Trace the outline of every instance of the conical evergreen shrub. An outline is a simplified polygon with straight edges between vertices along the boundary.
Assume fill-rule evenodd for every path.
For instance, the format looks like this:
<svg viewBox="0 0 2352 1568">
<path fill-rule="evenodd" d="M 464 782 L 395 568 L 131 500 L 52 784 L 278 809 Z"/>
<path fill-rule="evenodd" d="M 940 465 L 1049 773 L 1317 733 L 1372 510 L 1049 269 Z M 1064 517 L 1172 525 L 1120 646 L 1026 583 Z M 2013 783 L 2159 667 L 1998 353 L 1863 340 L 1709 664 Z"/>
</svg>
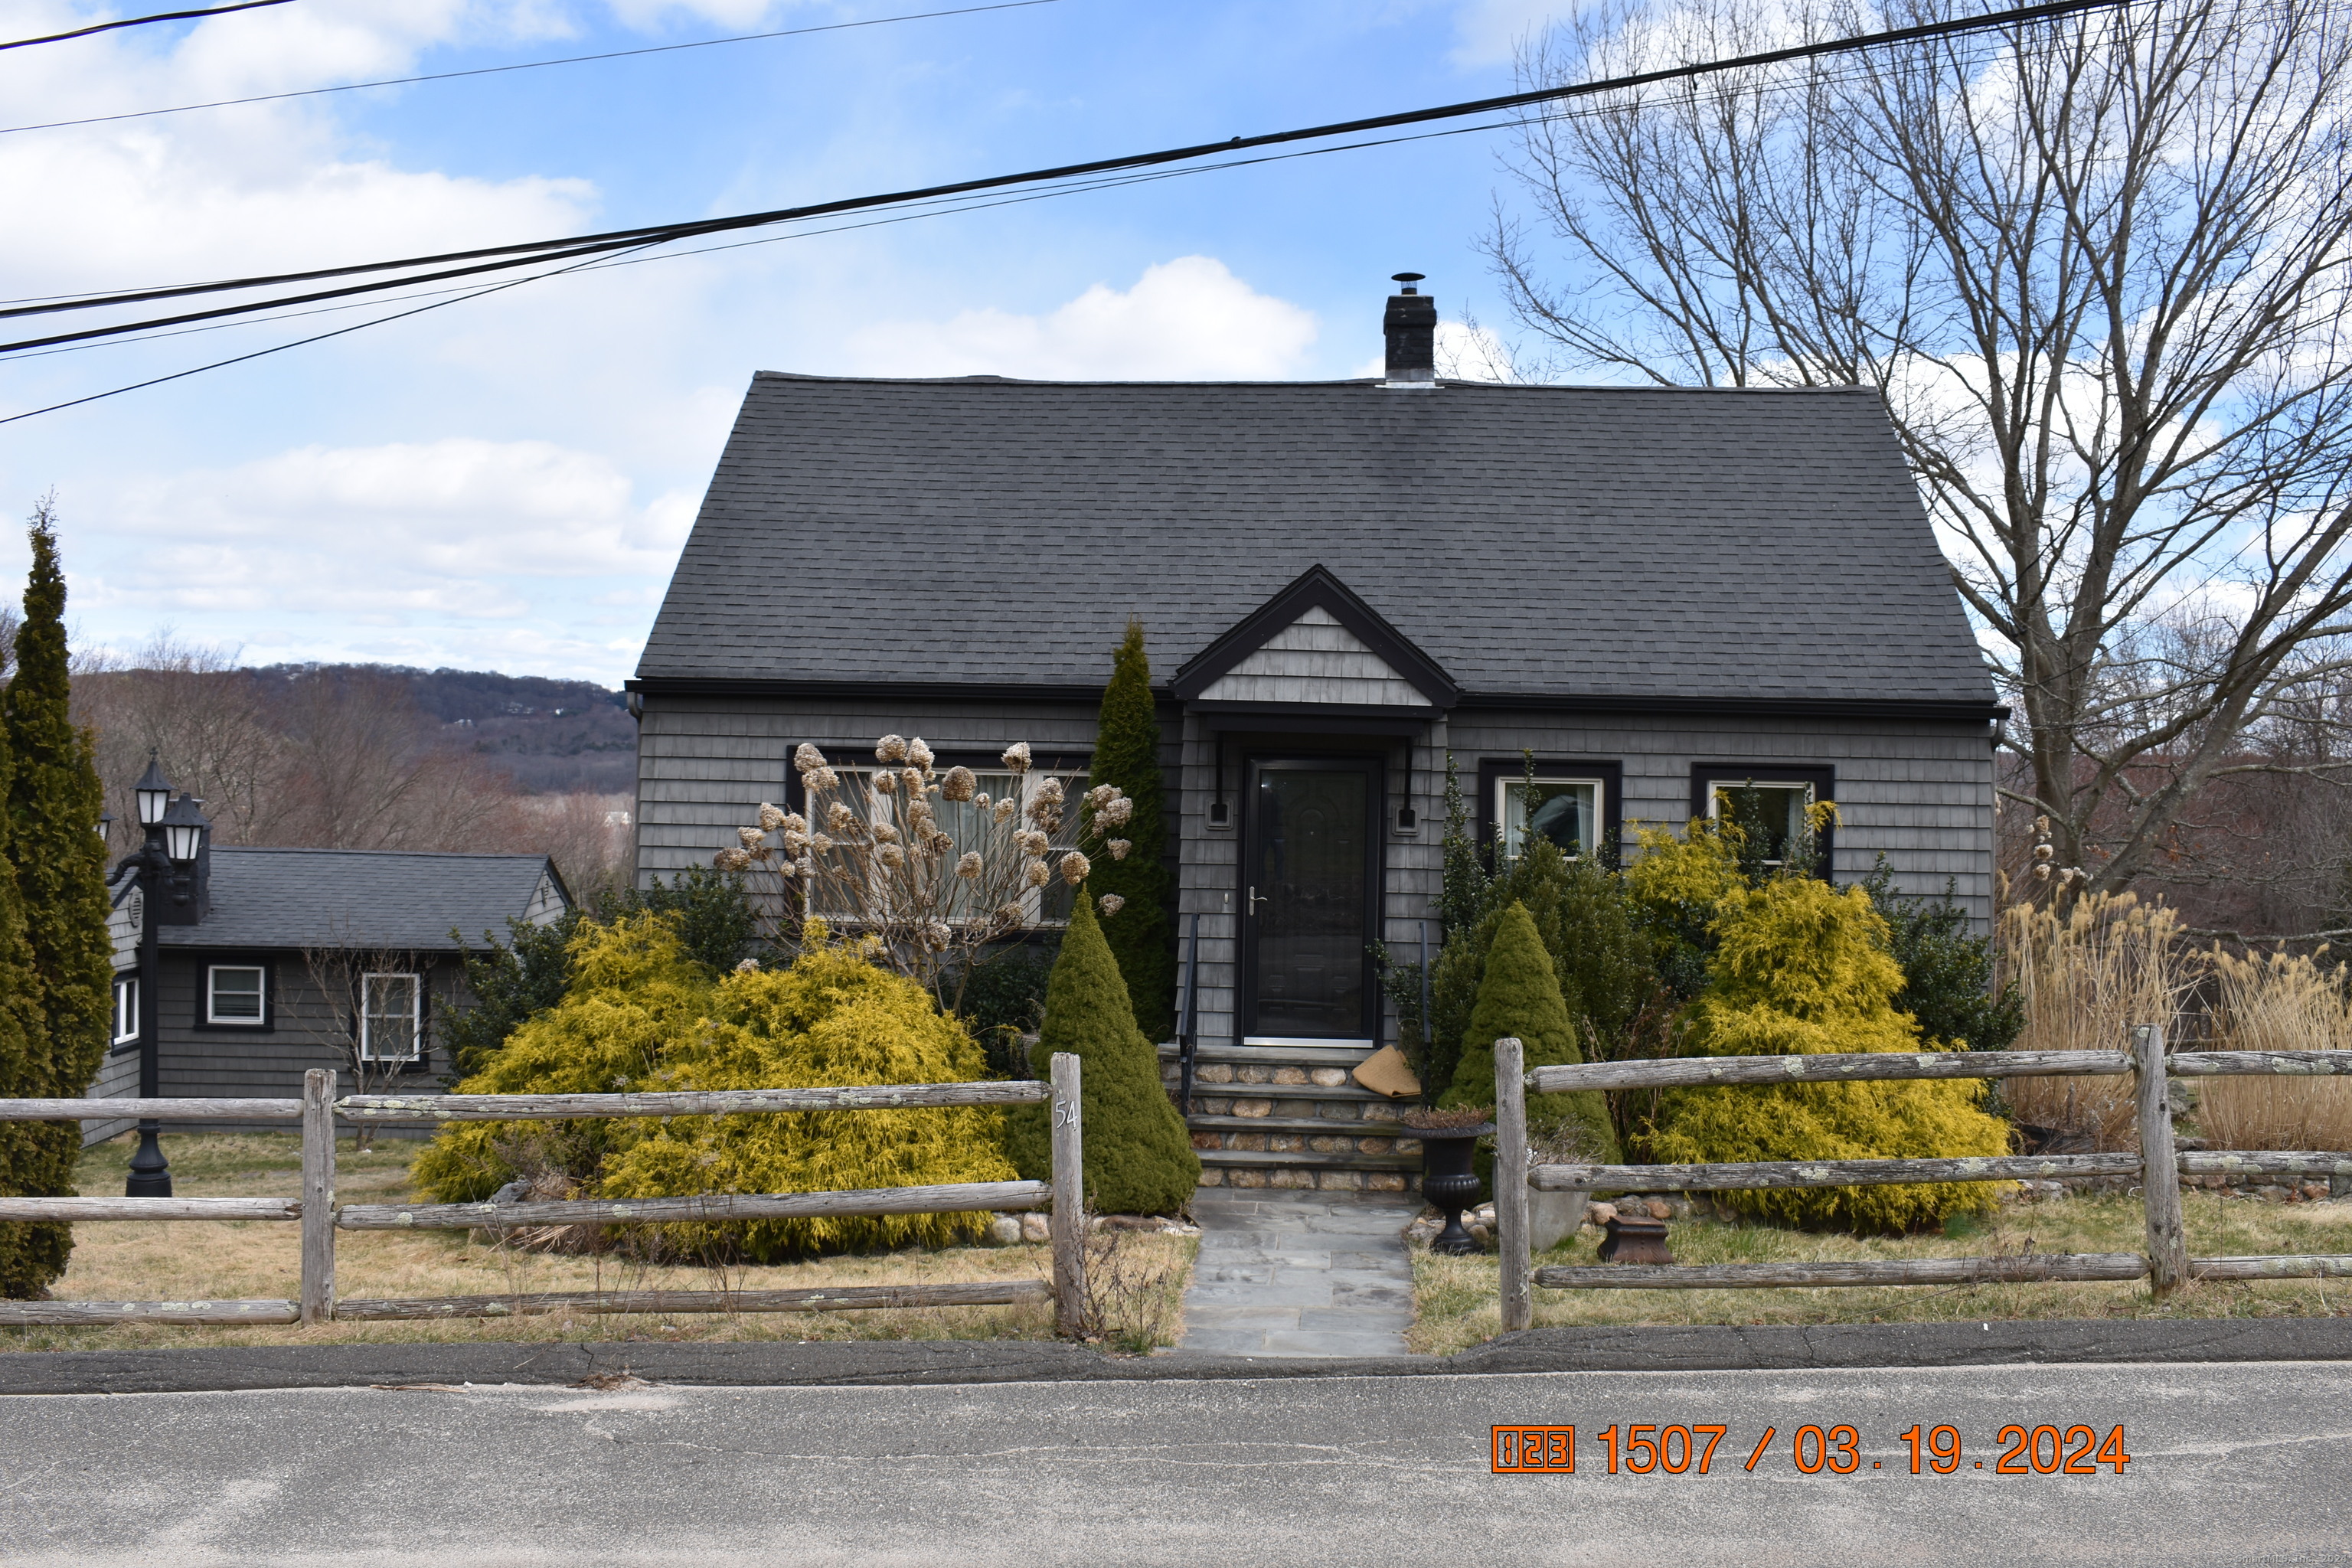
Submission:
<svg viewBox="0 0 2352 1568">
<path fill-rule="evenodd" d="M 1501 912 L 1453 1082 L 1439 1100 L 1440 1107 L 1490 1106 L 1497 1102 L 1494 1041 L 1508 1036 L 1521 1039 L 1526 1067 L 1580 1064 L 1584 1059 L 1553 963 L 1526 905 L 1516 901 Z M 1605 1163 L 1620 1163 L 1618 1146 L 1604 1098 L 1598 1090 L 1528 1096 L 1527 1113 L 1530 1131 L 1550 1142 L 1572 1143 L 1580 1157 Z M 1482 1175 L 1488 1175 L 1489 1158 L 1479 1162 Z"/>
<path fill-rule="evenodd" d="M 1173 1038 L 1176 968 L 1173 885 L 1165 863 L 1164 789 L 1159 751 L 1160 740 L 1142 625 L 1130 620 L 1102 701 L 1089 785 L 1116 784 L 1134 805 L 1131 817 L 1106 836 L 1124 838 L 1132 846 L 1123 859 L 1101 856 L 1093 861 L 1091 883 L 1096 893 L 1118 896 L 1124 907 L 1105 919 L 1104 932 L 1123 977 L 1135 1019 L 1149 1039 L 1156 1042 Z"/>
<path fill-rule="evenodd" d="M 24 1032 L 22 1050 L 0 1052 L 0 1097 L 69 1098 L 86 1094 L 98 1072 L 110 1039 L 112 977 L 102 842 L 92 830 L 104 805 L 91 735 L 71 723 L 68 655 L 64 620 L 67 594 L 47 503 L 36 511 L 29 531 L 33 560 L 15 647 L 16 669 L 0 704 L 8 755 L 5 860 L 13 868 L 14 909 L 0 921 L 0 989 L 13 1019 L 0 1027 Z M 70 1195 L 81 1140 L 78 1123 L 0 1123 L 0 1184 L 16 1195 Z M 63 1274 L 72 1244 L 68 1225 L 0 1226 L 0 1297 L 33 1297 Z"/>
<path fill-rule="evenodd" d="M 1837 889 L 1811 877 L 1785 877 L 1732 890 L 1720 900 L 1707 986 L 1687 1012 L 1686 1039 L 1701 1054 L 1716 1056 L 1918 1051 L 1918 1024 L 1894 1005 L 1904 976 L 1890 952 L 1887 925 L 1863 888 Z M 2008 1125 L 1982 1110 L 1983 1086 L 1971 1080 L 1813 1083 L 1669 1090 L 1663 1096 L 1647 1152 L 1661 1163 L 1801 1161 L 1999 1155 L 2008 1151 Z M 1788 1223 L 1864 1232 L 1901 1232 L 1933 1224 L 1954 1213 L 1988 1212 L 1998 1196 L 1993 1184 L 1944 1184 L 1730 1193 L 1720 1199 L 1742 1213 Z"/>
<path fill-rule="evenodd" d="M 1089 1203 L 1101 1213 L 1165 1214 L 1187 1205 L 1198 1184 L 1200 1165 L 1186 1128 L 1162 1085 L 1156 1049 L 1136 1026 L 1118 964 L 1093 913 L 1091 893 L 1083 889 L 1049 982 L 1039 1040 L 1031 1052 L 1031 1072 L 1045 1079 L 1054 1053 L 1069 1053 L 1080 1058 L 1085 1184 Z M 1024 1179 L 1050 1180 L 1051 1154 L 1047 1107 L 1021 1105 L 1007 1113 L 1007 1150 Z"/>
</svg>

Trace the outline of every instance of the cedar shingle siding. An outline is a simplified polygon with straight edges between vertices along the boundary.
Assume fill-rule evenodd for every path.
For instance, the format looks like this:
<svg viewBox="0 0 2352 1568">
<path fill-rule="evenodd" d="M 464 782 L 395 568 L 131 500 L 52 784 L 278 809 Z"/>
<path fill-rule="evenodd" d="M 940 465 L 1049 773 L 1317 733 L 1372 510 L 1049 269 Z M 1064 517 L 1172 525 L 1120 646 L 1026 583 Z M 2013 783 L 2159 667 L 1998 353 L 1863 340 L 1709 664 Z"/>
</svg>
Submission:
<svg viewBox="0 0 2352 1568">
<path fill-rule="evenodd" d="M 1696 767 L 1810 770 L 1840 805 L 1833 874 L 1850 880 L 1885 853 L 1906 891 L 1941 893 L 1948 878 L 1979 922 L 1990 915 L 1993 689 L 1877 396 L 1863 390 L 1706 391 L 1470 386 L 1407 393 L 1371 383 L 1195 384 L 846 380 L 762 374 L 754 379 L 640 663 L 639 869 L 646 878 L 707 862 L 765 800 L 783 800 L 794 744 L 856 755 L 885 731 L 923 735 L 938 751 L 992 751 L 1013 740 L 1083 762 L 1110 655 L 1130 614 L 1145 622 L 1160 703 L 1181 907 L 1202 916 L 1202 1039 L 1233 1038 L 1244 759 L 1337 749 L 1386 756 L 1379 933 L 1409 954 L 1435 890 L 1446 752 L 1475 792 L 1481 762 L 1587 758 L 1622 784 L 1606 826 L 1684 822 Z M 1221 732 L 1229 825 L 1208 821 Z"/>
</svg>

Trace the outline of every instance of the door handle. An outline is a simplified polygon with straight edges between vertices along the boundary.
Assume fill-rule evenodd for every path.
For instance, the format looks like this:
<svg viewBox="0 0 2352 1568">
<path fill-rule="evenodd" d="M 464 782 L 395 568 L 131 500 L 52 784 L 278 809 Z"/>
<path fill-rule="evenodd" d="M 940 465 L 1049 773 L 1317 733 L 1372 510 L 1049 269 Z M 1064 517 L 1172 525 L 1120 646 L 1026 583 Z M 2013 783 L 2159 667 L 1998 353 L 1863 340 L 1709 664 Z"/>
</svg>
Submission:
<svg viewBox="0 0 2352 1568">
<path fill-rule="evenodd" d="M 1248 889 L 1247 899 L 1247 912 L 1254 919 L 1256 903 L 1263 901 L 1272 901 L 1270 896 L 1262 897 L 1256 893 L 1254 886 Z"/>
</svg>

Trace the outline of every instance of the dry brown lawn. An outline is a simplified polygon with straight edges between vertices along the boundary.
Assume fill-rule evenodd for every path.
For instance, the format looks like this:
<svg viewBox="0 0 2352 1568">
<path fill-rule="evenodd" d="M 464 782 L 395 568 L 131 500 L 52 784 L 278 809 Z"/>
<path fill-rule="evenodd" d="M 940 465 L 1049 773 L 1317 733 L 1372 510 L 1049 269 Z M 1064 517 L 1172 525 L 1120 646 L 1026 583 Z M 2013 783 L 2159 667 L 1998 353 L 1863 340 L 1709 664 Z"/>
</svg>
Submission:
<svg viewBox="0 0 2352 1568">
<path fill-rule="evenodd" d="M 2340 1279 L 2197 1283 L 2158 1308 L 2144 1281 L 2132 1283 L 1991 1284 L 1967 1287 L 1727 1290 L 1535 1290 L 1534 1326 L 1622 1325 L 1794 1324 L 2057 1318 L 2212 1318 L 2352 1313 L 2352 1280 Z M 2132 1252 L 2145 1250 L 2144 1213 L 2137 1197 L 2101 1195 L 2002 1209 L 1966 1235 L 1864 1239 L 1696 1218 L 1670 1225 L 1670 1245 L 1678 1263 L 1698 1264 L 1901 1258 L 2043 1252 Z M 2183 1194 L 2192 1256 L 2352 1252 L 2352 1200 L 2285 1205 L 2192 1193 Z M 1499 1332 L 1497 1263 L 1493 1254 L 1451 1258 L 1416 1247 L 1416 1321 L 1408 1336 L 1412 1350 L 1443 1354 L 1464 1350 Z M 1594 1264 L 1601 1233 L 1590 1227 L 1536 1261 L 1542 1264 Z"/>
<path fill-rule="evenodd" d="M 779 1267 L 714 1268 L 648 1266 L 610 1257 L 542 1256 L 468 1241 L 467 1232 L 338 1232 L 337 1295 L 351 1298 L 411 1298 L 553 1291 L 748 1289 L 1050 1279 L 1049 1250 L 1043 1245 L 950 1248 L 828 1258 Z M 627 1315 L 561 1313 L 520 1318 L 217 1328 L 146 1324 L 0 1330 L 0 1350 L 114 1350 L 176 1345 L 482 1341 L 982 1339 L 1051 1339 L 1051 1307 L 1034 1305 L 824 1313 Z M 78 1225 L 68 1272 L 51 1290 L 58 1300 L 205 1300 L 295 1297 L 299 1292 L 299 1226 L 286 1222 L 114 1222 Z M 292 1133 L 165 1135 L 177 1196 L 292 1196 L 299 1193 L 299 1138 Z M 398 1202 L 409 1197 L 408 1167 L 421 1142 L 388 1139 L 362 1154 L 346 1140 L 337 1152 L 340 1202 Z M 88 1195 L 120 1195 L 133 1142 L 126 1136 L 86 1152 L 77 1180 Z M 1185 1280 L 1195 1245 L 1192 1238 L 1132 1233 L 1120 1245 Z"/>
</svg>

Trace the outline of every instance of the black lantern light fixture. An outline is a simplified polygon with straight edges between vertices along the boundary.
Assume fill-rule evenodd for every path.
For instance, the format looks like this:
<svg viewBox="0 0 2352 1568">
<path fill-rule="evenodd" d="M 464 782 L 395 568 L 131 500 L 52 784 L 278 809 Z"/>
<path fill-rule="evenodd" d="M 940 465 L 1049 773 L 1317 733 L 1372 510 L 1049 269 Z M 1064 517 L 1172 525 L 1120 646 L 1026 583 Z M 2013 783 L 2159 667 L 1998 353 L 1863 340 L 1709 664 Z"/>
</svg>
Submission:
<svg viewBox="0 0 2352 1568">
<path fill-rule="evenodd" d="M 150 766 L 133 788 L 139 822 L 142 826 L 152 827 L 162 824 L 171 801 L 173 789 L 161 772 L 156 752 L 151 748 Z"/>
<path fill-rule="evenodd" d="M 167 857 L 173 866 L 184 872 L 196 861 L 207 822 L 195 802 L 184 795 L 173 803 L 161 820 Z M 175 900 L 184 902 L 191 893 L 175 888 Z M 177 881 L 184 885 L 188 880 L 184 874 Z"/>
</svg>

